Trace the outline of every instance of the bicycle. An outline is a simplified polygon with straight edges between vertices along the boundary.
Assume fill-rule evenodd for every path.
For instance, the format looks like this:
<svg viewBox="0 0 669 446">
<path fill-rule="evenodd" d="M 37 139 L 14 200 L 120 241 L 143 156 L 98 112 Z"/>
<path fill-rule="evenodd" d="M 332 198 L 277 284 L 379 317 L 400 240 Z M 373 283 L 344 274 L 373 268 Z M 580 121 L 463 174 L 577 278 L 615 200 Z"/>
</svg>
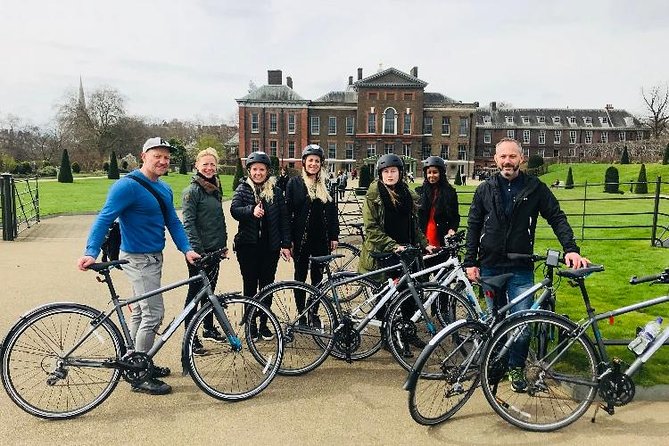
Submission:
<svg viewBox="0 0 669 446">
<path fill-rule="evenodd" d="M 278 371 L 283 355 L 283 337 L 277 318 L 264 306 L 255 300 L 232 293 L 215 295 L 206 273 L 201 268 L 199 275 L 164 286 L 156 290 L 122 300 L 116 293 L 111 276 L 111 268 L 125 264 L 127 259 L 92 264 L 88 269 L 98 272 L 97 281 L 106 283 L 111 297 L 110 308 L 101 311 L 84 304 L 59 302 L 43 305 L 24 314 L 9 331 L 0 347 L 2 383 L 11 400 L 23 410 L 35 416 L 50 419 L 65 419 L 82 415 L 102 403 L 114 390 L 121 378 L 132 384 L 139 384 L 152 375 L 154 357 L 182 323 L 187 315 L 204 299 L 209 302 L 195 314 L 185 332 L 182 348 L 182 363 L 198 387 L 213 398 L 230 401 L 244 400 L 256 395 L 268 386 Z M 147 298 L 188 284 L 200 280 L 203 286 L 196 296 L 156 339 L 152 348 L 146 353 L 136 352 L 122 308 Z M 210 348 L 207 356 L 194 356 L 193 343 L 207 316 L 213 312 L 227 339 L 226 343 Z M 274 336 L 273 341 L 256 340 L 250 331 L 250 321 L 261 316 L 266 318 Z M 204 255 L 197 265 L 201 267 L 208 261 L 219 261 L 224 249 Z M 120 329 L 111 319 L 114 313 L 118 318 Z"/>
<path fill-rule="evenodd" d="M 539 297 L 534 300 L 531 309 L 544 308 L 550 311 L 554 310 L 555 300 L 554 273 L 559 264 L 560 253 L 549 249 L 546 256 L 537 255 L 509 254 L 510 259 L 528 259 L 534 262 L 543 262 L 545 266 L 544 279 L 500 308 L 494 303 L 488 313 L 480 315 L 478 319 L 461 319 L 445 327 L 432 339 L 421 353 L 415 363 L 404 386 L 405 390 L 409 391 L 408 401 L 409 411 L 413 419 L 420 424 L 429 425 L 438 424 L 452 417 L 470 398 L 478 385 L 480 377 L 480 358 L 490 338 L 504 322 L 506 314 L 513 306 L 539 291 L 543 290 Z M 488 297 L 494 301 L 494 290 L 501 289 L 512 274 L 503 274 L 498 276 L 482 278 L 481 282 L 486 285 Z M 511 315 L 506 320 L 513 320 L 523 313 L 518 312 Z M 544 338 L 545 332 L 536 334 L 540 338 Z"/>
<path fill-rule="evenodd" d="M 342 273 L 332 274 L 329 264 L 337 255 L 312 257 L 310 261 L 325 268 L 327 280 L 320 283 L 320 288 L 298 281 L 279 282 L 268 286 L 255 297 L 272 307 L 280 322 L 286 343 L 286 351 L 279 373 L 289 375 L 297 375 L 309 372 L 319 366 L 329 354 L 349 362 L 371 356 L 381 348 L 384 338 L 393 357 L 408 371 L 411 366 L 407 359 L 412 356 L 407 343 L 421 337 L 429 339 L 437 332 L 437 324 L 444 325 L 460 317 L 475 314 L 466 299 L 448 288 L 432 282 L 424 283 L 415 281 L 410 267 L 420 255 L 420 249 L 408 247 L 400 253 L 400 264 L 390 266 L 365 274 Z M 362 297 L 344 307 L 339 297 L 339 289 L 349 285 L 362 292 Z M 370 278 L 399 268 L 403 270 L 398 280 L 389 279 L 383 287 Z M 391 258 L 391 254 L 372 254 L 380 260 Z M 297 303 L 301 295 L 305 306 Z M 432 310 L 432 316 L 428 313 L 427 308 Z"/>
<path fill-rule="evenodd" d="M 340 271 L 357 271 L 361 249 L 353 244 L 345 242 L 340 242 L 337 247 L 331 254 L 339 254 L 344 256 L 333 260 L 334 270 L 335 272 Z M 363 224 L 359 223 L 353 223 L 348 225 L 353 228 L 362 241 L 364 241 Z"/>
<path fill-rule="evenodd" d="M 663 303 L 669 302 L 669 295 L 660 296 L 601 313 L 594 313 L 584 282 L 587 272 L 580 270 L 562 271 L 563 276 L 575 282 L 578 286 L 584 301 L 587 317 L 576 323 L 563 316 L 542 312 L 526 313 L 500 328 L 492 338 L 484 355 L 481 367 L 484 394 L 496 413 L 513 425 L 527 430 L 544 432 L 560 429 L 572 423 L 585 413 L 597 395 L 603 400 L 590 421 L 594 422 L 598 410 L 602 408 L 610 415 L 615 414 L 615 408 L 631 402 L 636 391 L 632 377 L 653 355 L 669 337 L 669 328 L 665 328 L 645 350 L 627 368 L 620 358 L 609 358 L 598 325 L 599 321 Z M 508 343 L 513 337 L 539 327 L 554 335 L 548 338 L 548 344 L 540 349 L 531 343 L 524 369 L 527 382 L 527 392 L 522 394 L 512 394 L 495 379 L 495 368 L 507 349 Z M 646 282 L 669 284 L 669 267 L 659 274 L 638 278 L 634 277 L 629 281 L 633 285 Z M 594 341 L 586 334 L 590 328 L 594 337 Z"/>
</svg>

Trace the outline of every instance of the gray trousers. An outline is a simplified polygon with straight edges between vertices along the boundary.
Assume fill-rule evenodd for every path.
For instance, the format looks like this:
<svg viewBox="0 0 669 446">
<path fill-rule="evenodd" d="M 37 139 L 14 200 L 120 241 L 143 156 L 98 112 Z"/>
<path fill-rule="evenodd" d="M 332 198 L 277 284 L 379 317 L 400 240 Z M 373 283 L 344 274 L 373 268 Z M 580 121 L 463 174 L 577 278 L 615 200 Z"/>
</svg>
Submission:
<svg viewBox="0 0 669 446">
<path fill-rule="evenodd" d="M 130 332 L 135 346 L 135 350 L 139 352 L 148 352 L 153 345 L 155 337 L 162 322 L 164 314 L 164 306 L 162 294 L 158 294 L 131 305 L 131 315 L 129 325 Z M 121 265 L 131 283 L 134 295 L 137 296 L 158 289 L 161 285 L 163 257 L 162 253 L 152 253 L 144 254 L 128 253 L 121 251 L 118 259 L 129 260 L 128 264 Z"/>
</svg>

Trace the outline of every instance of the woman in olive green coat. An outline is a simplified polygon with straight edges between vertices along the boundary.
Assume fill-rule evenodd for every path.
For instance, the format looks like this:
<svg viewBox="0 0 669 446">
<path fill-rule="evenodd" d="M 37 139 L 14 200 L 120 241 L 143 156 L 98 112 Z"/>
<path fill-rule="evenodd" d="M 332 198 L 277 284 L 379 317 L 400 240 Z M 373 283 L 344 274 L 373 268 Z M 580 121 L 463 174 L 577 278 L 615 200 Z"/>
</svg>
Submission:
<svg viewBox="0 0 669 446">
<path fill-rule="evenodd" d="M 182 198 L 183 224 L 193 250 L 200 254 L 211 252 L 227 247 L 227 232 L 225 219 L 222 206 L 222 190 L 220 181 L 217 175 L 218 155 L 215 149 L 208 148 L 198 153 L 195 165 L 197 172 L 193 177 L 189 186 L 184 189 Z M 203 340 L 221 343 L 225 341 L 219 330 L 213 325 L 213 314 L 209 314 L 204 320 Z M 213 290 L 216 286 L 219 272 L 219 262 L 208 262 L 205 268 Z M 190 303 L 201 287 L 201 282 L 190 282 L 185 305 Z M 193 348 L 193 353 L 200 355 L 207 352 L 197 336 Z M 187 263 L 190 278 L 196 275 L 200 272 L 192 265 Z M 185 319 L 185 326 L 187 327 L 196 310 L 195 308 Z"/>
</svg>

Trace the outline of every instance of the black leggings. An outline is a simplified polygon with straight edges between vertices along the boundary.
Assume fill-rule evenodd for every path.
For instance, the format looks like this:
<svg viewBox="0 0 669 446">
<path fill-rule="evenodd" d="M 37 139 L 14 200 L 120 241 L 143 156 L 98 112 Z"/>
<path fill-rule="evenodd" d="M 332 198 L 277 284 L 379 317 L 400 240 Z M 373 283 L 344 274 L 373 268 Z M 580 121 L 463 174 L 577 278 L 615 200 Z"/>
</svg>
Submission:
<svg viewBox="0 0 669 446">
<path fill-rule="evenodd" d="M 243 281 L 243 294 L 248 297 L 254 297 L 261 288 L 274 282 L 279 258 L 279 250 L 272 251 L 252 245 L 243 245 L 236 248 L 236 254 L 239 263 Z M 261 326 L 266 324 L 267 320 L 267 316 L 263 314 L 260 321 Z M 271 295 L 269 300 L 264 302 L 269 307 L 271 307 Z"/>
<path fill-rule="evenodd" d="M 215 291 L 219 274 L 220 267 L 220 262 L 208 262 L 204 269 L 210 281 L 212 290 Z M 202 287 L 202 281 L 189 282 L 187 297 L 186 295 L 185 306 L 186 306 L 193 300 Z M 209 313 L 205 318 L 203 324 L 205 329 L 209 330 L 213 329 L 213 313 Z M 189 277 L 193 277 L 199 274 L 199 269 L 187 262 Z M 184 321 L 185 327 L 186 329 L 194 316 L 198 308 L 194 308 L 186 317 Z M 204 306 L 208 302 L 207 299 L 202 299 L 200 306 Z"/>
<path fill-rule="evenodd" d="M 302 282 L 306 282 L 307 275 L 310 269 L 311 271 L 311 284 L 315 286 L 320 283 L 323 277 L 323 270 L 319 267 L 310 267 L 309 263 L 309 255 L 303 252 L 299 259 L 300 260 L 295 260 L 295 265 L 294 280 Z M 296 307 L 299 312 L 303 311 L 305 307 L 305 300 L 306 298 L 304 290 L 295 290 Z M 317 307 L 312 310 L 317 312 Z"/>
</svg>

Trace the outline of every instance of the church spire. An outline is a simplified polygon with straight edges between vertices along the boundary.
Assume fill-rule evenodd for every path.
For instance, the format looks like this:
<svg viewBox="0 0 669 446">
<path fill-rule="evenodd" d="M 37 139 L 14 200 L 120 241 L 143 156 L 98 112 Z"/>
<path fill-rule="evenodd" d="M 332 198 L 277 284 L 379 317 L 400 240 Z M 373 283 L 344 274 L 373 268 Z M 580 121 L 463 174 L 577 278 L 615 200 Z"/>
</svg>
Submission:
<svg viewBox="0 0 669 446">
<path fill-rule="evenodd" d="M 86 110 L 85 95 L 84 96 L 83 84 L 81 76 L 80 77 L 79 96 L 78 104 L 81 109 Z"/>
</svg>

